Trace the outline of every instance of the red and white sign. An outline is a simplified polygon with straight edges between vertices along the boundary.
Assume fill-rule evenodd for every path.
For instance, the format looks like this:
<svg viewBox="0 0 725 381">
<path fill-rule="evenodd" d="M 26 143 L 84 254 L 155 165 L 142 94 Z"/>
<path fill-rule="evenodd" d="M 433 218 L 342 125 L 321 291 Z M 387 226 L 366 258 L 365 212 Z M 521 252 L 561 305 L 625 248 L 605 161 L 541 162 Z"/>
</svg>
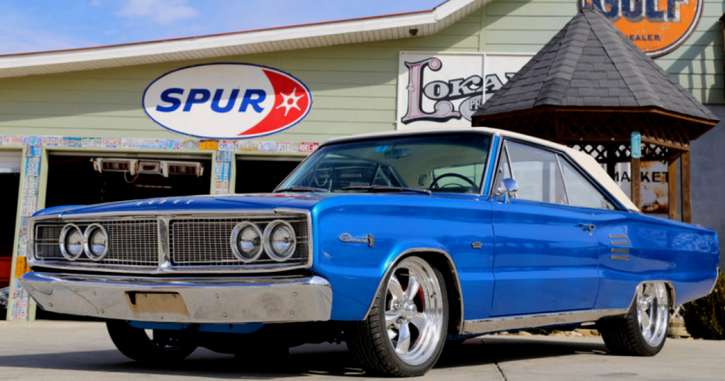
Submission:
<svg viewBox="0 0 725 381">
<path fill-rule="evenodd" d="M 309 113 L 312 103 L 312 96 L 306 85 L 292 75 L 276 69 L 249 64 L 219 63 L 186 67 L 164 74 L 149 85 L 143 95 L 143 107 L 149 117 L 164 128 L 178 133 L 202 138 L 221 139 L 241 139 L 259 137 L 280 132 L 297 124 Z"/>
</svg>

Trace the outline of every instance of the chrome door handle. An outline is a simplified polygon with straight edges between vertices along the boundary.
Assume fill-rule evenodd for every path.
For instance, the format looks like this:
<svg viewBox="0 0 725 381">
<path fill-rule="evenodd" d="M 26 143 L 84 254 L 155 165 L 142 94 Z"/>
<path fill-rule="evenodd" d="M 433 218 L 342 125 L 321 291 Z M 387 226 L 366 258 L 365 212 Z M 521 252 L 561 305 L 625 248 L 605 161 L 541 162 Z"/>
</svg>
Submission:
<svg viewBox="0 0 725 381">
<path fill-rule="evenodd" d="M 592 224 L 590 224 L 580 223 L 579 225 L 584 231 L 588 231 L 590 232 L 596 229 L 596 225 Z"/>
</svg>

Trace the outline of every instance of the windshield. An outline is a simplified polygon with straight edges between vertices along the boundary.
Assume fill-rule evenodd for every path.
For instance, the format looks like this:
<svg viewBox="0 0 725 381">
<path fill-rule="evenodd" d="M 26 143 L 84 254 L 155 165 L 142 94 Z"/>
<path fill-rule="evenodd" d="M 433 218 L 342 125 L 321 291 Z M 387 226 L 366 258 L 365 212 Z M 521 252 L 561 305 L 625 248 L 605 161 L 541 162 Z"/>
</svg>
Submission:
<svg viewBox="0 0 725 381">
<path fill-rule="evenodd" d="M 432 192 L 478 193 L 483 181 L 484 168 L 487 158 L 491 139 L 487 134 L 460 134 L 404 136 L 366 141 L 351 142 L 334 144 L 322 147 L 280 185 L 277 191 L 288 190 L 337 192 L 386 191 L 428 190 Z"/>
</svg>

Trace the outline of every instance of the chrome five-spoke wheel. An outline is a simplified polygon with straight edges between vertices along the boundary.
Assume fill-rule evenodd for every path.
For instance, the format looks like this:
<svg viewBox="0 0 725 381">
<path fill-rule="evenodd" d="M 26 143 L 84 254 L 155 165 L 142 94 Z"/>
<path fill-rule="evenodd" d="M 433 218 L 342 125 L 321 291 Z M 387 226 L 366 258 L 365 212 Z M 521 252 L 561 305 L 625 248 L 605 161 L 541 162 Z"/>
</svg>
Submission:
<svg viewBox="0 0 725 381">
<path fill-rule="evenodd" d="M 422 258 L 416 257 L 407 257 L 398 263 L 388 275 L 383 284 L 367 320 L 356 326 L 348 340 L 348 344 L 355 356 L 361 361 L 368 372 L 402 376 L 422 375 L 435 364 L 444 345 L 448 320 L 448 310 L 445 283 L 441 274 Z M 378 336 L 383 340 L 375 340 Z"/>
<path fill-rule="evenodd" d="M 616 354 L 650 356 L 657 354 L 664 345 L 669 322 L 669 311 L 671 303 L 667 286 L 664 282 L 651 281 L 640 284 L 636 292 L 633 302 L 627 315 L 621 318 L 611 319 L 600 322 L 598 326 L 606 345 L 611 352 Z"/>
<path fill-rule="evenodd" d="M 637 318 L 644 341 L 652 347 L 658 346 L 664 339 L 667 332 L 669 315 L 669 300 L 666 287 L 662 282 L 647 282 L 638 288 L 636 299 L 637 313 Z"/>
</svg>

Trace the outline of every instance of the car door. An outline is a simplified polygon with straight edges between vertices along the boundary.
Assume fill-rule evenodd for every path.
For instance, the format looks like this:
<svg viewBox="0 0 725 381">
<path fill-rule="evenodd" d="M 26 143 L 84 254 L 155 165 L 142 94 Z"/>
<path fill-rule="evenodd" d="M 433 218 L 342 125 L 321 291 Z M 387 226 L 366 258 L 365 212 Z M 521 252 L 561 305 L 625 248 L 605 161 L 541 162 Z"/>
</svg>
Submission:
<svg viewBox="0 0 725 381">
<path fill-rule="evenodd" d="M 592 213 L 578 207 L 570 206 L 560 157 L 554 152 L 541 147 L 509 141 L 505 141 L 495 185 L 508 176 L 516 180 L 519 188 L 516 197 L 507 202 L 504 197 L 496 197 L 492 203 L 495 241 L 494 258 L 494 292 L 491 309 L 491 316 L 503 316 L 590 309 L 594 306 L 599 285 L 598 264 L 598 243 L 591 230 L 595 229 Z"/>
</svg>

